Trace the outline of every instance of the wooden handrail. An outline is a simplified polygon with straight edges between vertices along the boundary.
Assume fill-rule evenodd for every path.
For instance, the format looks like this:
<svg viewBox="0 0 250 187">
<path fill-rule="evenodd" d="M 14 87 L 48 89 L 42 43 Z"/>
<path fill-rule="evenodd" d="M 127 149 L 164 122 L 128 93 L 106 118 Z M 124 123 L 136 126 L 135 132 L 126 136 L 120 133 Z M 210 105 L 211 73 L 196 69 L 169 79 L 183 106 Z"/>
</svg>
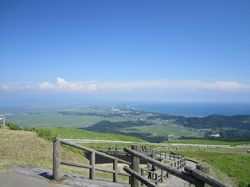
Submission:
<svg viewBox="0 0 250 187">
<path fill-rule="evenodd" d="M 129 148 L 124 148 L 124 151 L 128 152 L 128 153 L 133 155 L 139 158 L 141 158 L 145 160 L 149 163 L 153 164 L 157 167 L 170 173 L 180 178 L 193 184 L 197 186 L 202 186 L 202 181 L 199 180 L 191 176 L 184 172 L 182 172 L 163 163 L 159 161 L 155 160 L 140 153 Z"/>
<path fill-rule="evenodd" d="M 92 166 L 87 164 L 73 163 L 75 162 L 66 161 L 62 160 L 61 162 L 60 160 L 60 164 L 65 165 L 77 167 L 89 169 L 92 169 Z"/>
<path fill-rule="evenodd" d="M 113 182 L 117 182 L 117 175 L 130 176 L 129 174 L 125 173 L 119 172 L 117 166 L 118 162 L 123 163 L 128 165 L 132 165 L 128 162 L 123 160 L 106 154 L 80 145 L 57 138 L 53 141 L 53 178 L 58 181 L 60 180 L 59 172 L 60 164 L 64 165 L 77 167 L 89 169 L 89 178 L 91 179 L 95 179 L 95 171 L 99 171 L 113 174 Z M 60 157 L 60 150 L 61 144 L 67 145 L 81 150 L 86 151 L 91 153 L 90 160 L 90 164 L 82 164 L 69 161 L 61 160 Z M 108 170 L 94 167 L 96 166 L 95 161 L 96 160 L 95 156 L 96 154 L 100 155 L 106 158 L 113 160 L 113 170 Z"/>
<path fill-rule="evenodd" d="M 194 169 L 190 167 L 186 166 L 184 169 L 185 171 L 196 178 L 201 180 L 202 181 L 203 181 L 208 184 L 214 187 L 226 187 L 226 185 L 225 185 L 220 181 L 216 179 L 215 179 L 208 175 L 196 169 Z"/>
<path fill-rule="evenodd" d="M 130 165 L 130 163 L 121 159 L 115 157 L 110 155 L 108 155 L 102 152 L 97 151 L 93 149 L 85 147 L 81 145 L 73 143 L 74 142 L 67 141 L 60 139 L 56 139 L 59 140 L 62 144 L 66 145 L 80 149 L 84 151 L 93 152 L 95 152 L 97 154 L 112 160 L 116 160 L 121 163 L 123 163 L 129 165 Z"/>
<path fill-rule="evenodd" d="M 123 169 L 132 176 L 141 181 L 141 182 L 149 187 L 157 187 L 157 185 L 156 185 L 146 178 L 142 176 L 133 170 L 129 168 L 126 166 L 124 166 Z"/>
<path fill-rule="evenodd" d="M 124 148 L 124 150 L 133 156 L 146 160 L 149 163 L 153 164 L 157 167 L 170 173 L 178 177 L 195 185 L 198 187 L 204 187 L 205 183 L 210 185 L 214 187 L 225 187 L 227 186 L 220 181 L 216 179 L 215 179 L 208 175 L 196 169 L 189 167 L 188 166 L 184 167 L 185 172 L 181 171 L 180 171 L 161 162 L 153 159 L 142 154 L 132 149 L 128 148 Z M 176 167 L 179 167 L 185 159 L 182 156 L 181 159 L 180 159 L 174 162 L 179 166 Z M 138 178 L 139 180 L 141 179 L 139 178 Z"/>
</svg>

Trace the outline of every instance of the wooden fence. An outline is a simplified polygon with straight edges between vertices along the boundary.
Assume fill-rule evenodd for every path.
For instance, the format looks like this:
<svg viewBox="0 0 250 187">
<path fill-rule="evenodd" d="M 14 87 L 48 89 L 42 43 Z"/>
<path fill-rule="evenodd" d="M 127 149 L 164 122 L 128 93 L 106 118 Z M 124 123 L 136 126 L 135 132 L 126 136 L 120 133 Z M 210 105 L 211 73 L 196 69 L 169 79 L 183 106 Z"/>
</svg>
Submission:
<svg viewBox="0 0 250 187">
<path fill-rule="evenodd" d="M 129 165 L 130 165 L 130 163 L 115 157 L 106 154 L 102 152 L 97 151 L 72 142 L 61 140 L 63 139 L 55 139 L 53 142 L 53 178 L 58 181 L 60 180 L 60 164 L 65 165 L 89 169 L 89 178 L 92 179 L 96 179 L 95 175 L 96 171 L 99 171 L 113 174 L 113 182 L 117 182 L 117 176 L 120 175 L 126 176 L 130 176 L 129 174 L 120 172 L 118 170 L 118 163 L 123 163 Z M 81 150 L 90 153 L 91 155 L 89 164 L 76 163 L 69 161 L 61 160 L 60 155 L 60 150 L 61 144 L 67 145 Z M 95 159 L 95 157 L 97 154 L 109 159 L 113 160 L 113 170 L 102 169 L 100 168 L 96 168 Z"/>
<path fill-rule="evenodd" d="M 164 152 L 157 152 L 156 150 L 155 154 L 154 152 L 155 158 L 163 159 L 163 161 L 164 163 L 164 160 L 169 161 L 171 162 L 168 165 L 177 169 L 181 169 L 181 168 L 185 167 L 186 163 L 186 160 L 184 156 L 177 153 L 172 152 L 168 153 Z"/>
<path fill-rule="evenodd" d="M 142 153 L 140 153 L 136 145 L 132 145 L 131 148 L 124 148 L 124 151 L 131 155 L 131 163 L 107 154 L 83 146 L 69 141 L 62 140 L 57 138 L 53 142 L 53 178 L 58 181 L 60 180 L 60 164 L 70 166 L 78 167 L 82 168 L 89 169 L 89 178 L 94 180 L 96 177 L 96 171 L 99 171 L 113 174 L 113 182 L 117 182 L 118 175 L 129 176 L 130 180 L 131 187 L 139 187 L 139 182 L 148 186 L 153 187 L 157 186 L 157 182 L 163 182 L 163 178 L 169 175 L 167 174 L 169 173 L 186 181 L 198 187 L 202 187 L 206 184 L 216 187 L 226 187 L 223 183 L 196 169 L 185 166 L 185 158 L 182 156 L 173 154 L 169 155 L 162 153 L 155 153 L 155 157 L 160 155 L 161 161 L 151 158 L 147 156 Z M 60 155 L 60 148 L 62 144 L 76 148 L 88 153 L 91 155 L 89 164 L 76 163 L 69 161 L 61 160 Z M 96 164 L 96 155 L 99 155 L 111 160 L 112 160 L 113 164 L 113 168 L 112 170 L 97 168 L 95 162 Z M 160 169 L 160 172 L 151 171 L 145 168 L 140 167 L 140 159 L 144 159 L 148 163 Z M 122 169 L 127 173 L 120 172 L 118 169 L 118 163 L 122 163 L 127 165 Z M 174 160 L 167 164 L 163 163 L 164 158 L 170 157 Z M 184 166 L 184 171 L 178 170 Z M 150 178 L 145 175 L 150 175 Z"/>
<path fill-rule="evenodd" d="M 225 187 L 226 185 L 219 181 L 200 171 L 186 166 L 184 169 L 186 171 L 181 171 L 175 168 L 161 162 L 152 158 L 146 156 L 137 151 L 135 147 L 132 147 L 132 149 L 128 148 L 123 149 L 128 153 L 132 155 L 132 165 L 131 169 L 125 166 L 124 169 L 126 172 L 130 174 L 132 179 L 131 187 L 138 187 L 139 185 L 139 181 L 148 186 L 156 187 L 155 186 L 157 185 L 152 182 L 143 176 L 139 174 L 138 163 L 139 163 L 139 159 L 143 159 L 147 161 L 149 163 L 156 166 L 164 171 L 168 172 L 173 175 L 186 181 L 198 187 L 204 187 L 206 183 L 207 184 L 208 184 L 215 187 Z"/>
</svg>

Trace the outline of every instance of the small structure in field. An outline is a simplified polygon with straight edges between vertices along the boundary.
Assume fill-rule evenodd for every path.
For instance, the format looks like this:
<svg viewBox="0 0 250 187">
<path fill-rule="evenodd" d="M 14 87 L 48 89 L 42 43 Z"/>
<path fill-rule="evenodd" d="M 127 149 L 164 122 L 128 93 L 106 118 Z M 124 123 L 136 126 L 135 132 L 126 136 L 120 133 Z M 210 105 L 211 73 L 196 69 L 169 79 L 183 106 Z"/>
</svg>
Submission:
<svg viewBox="0 0 250 187">
<path fill-rule="evenodd" d="M 0 128 L 4 128 L 5 126 L 5 116 L 4 115 L 0 115 Z"/>
</svg>

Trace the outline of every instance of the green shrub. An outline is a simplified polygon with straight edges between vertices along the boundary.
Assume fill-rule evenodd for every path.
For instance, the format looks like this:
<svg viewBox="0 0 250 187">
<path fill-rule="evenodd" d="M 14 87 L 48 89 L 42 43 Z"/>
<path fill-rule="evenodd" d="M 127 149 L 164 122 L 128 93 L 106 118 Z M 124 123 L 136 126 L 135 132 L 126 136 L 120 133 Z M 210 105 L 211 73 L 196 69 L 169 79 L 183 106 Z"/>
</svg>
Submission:
<svg viewBox="0 0 250 187">
<path fill-rule="evenodd" d="M 38 135 L 40 137 L 44 139 L 46 139 L 50 141 L 52 141 L 54 137 L 54 135 L 52 134 L 50 129 L 48 128 L 34 128 L 33 131 L 35 131 Z"/>
<path fill-rule="evenodd" d="M 23 130 L 23 128 L 13 123 L 11 123 L 7 122 L 6 126 L 8 126 L 10 130 Z"/>
</svg>

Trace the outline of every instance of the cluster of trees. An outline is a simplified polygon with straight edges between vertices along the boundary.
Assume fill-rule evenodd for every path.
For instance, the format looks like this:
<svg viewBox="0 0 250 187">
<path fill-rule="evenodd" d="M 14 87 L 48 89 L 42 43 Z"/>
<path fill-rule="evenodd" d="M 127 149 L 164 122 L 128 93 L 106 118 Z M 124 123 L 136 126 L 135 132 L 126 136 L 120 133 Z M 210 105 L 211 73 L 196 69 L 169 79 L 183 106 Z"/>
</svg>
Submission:
<svg viewBox="0 0 250 187">
<path fill-rule="evenodd" d="M 101 132 L 118 133 L 124 135 L 134 136 L 151 142 L 158 143 L 163 141 L 168 140 L 168 136 L 152 136 L 152 134 L 148 133 L 144 133 L 130 132 L 122 131 L 122 129 L 131 127 L 140 126 L 149 126 L 153 125 L 144 121 L 124 121 L 114 122 L 106 121 L 107 120 L 98 122 L 92 126 L 84 129 L 89 130 L 97 132 Z"/>
<path fill-rule="evenodd" d="M 187 127 L 198 128 L 213 128 L 211 129 L 220 128 L 228 128 L 243 129 L 250 130 L 250 116 L 248 115 L 243 115 L 229 116 L 215 115 L 211 115 L 206 117 L 201 118 L 195 117 L 178 117 L 176 121 L 176 123 L 178 123 Z"/>
<path fill-rule="evenodd" d="M 167 120 L 171 119 L 175 120 L 175 123 L 182 125 L 186 127 L 198 129 L 212 129 L 206 133 L 204 138 L 209 139 L 213 139 L 215 138 L 211 136 L 215 131 L 219 133 L 220 135 L 221 136 L 216 139 L 226 140 L 241 141 L 250 140 L 250 115 L 240 115 L 230 116 L 216 115 L 212 115 L 205 117 L 192 117 L 176 116 L 164 114 L 157 114 L 153 116 L 151 116 L 147 119 L 156 119 Z"/>
</svg>

